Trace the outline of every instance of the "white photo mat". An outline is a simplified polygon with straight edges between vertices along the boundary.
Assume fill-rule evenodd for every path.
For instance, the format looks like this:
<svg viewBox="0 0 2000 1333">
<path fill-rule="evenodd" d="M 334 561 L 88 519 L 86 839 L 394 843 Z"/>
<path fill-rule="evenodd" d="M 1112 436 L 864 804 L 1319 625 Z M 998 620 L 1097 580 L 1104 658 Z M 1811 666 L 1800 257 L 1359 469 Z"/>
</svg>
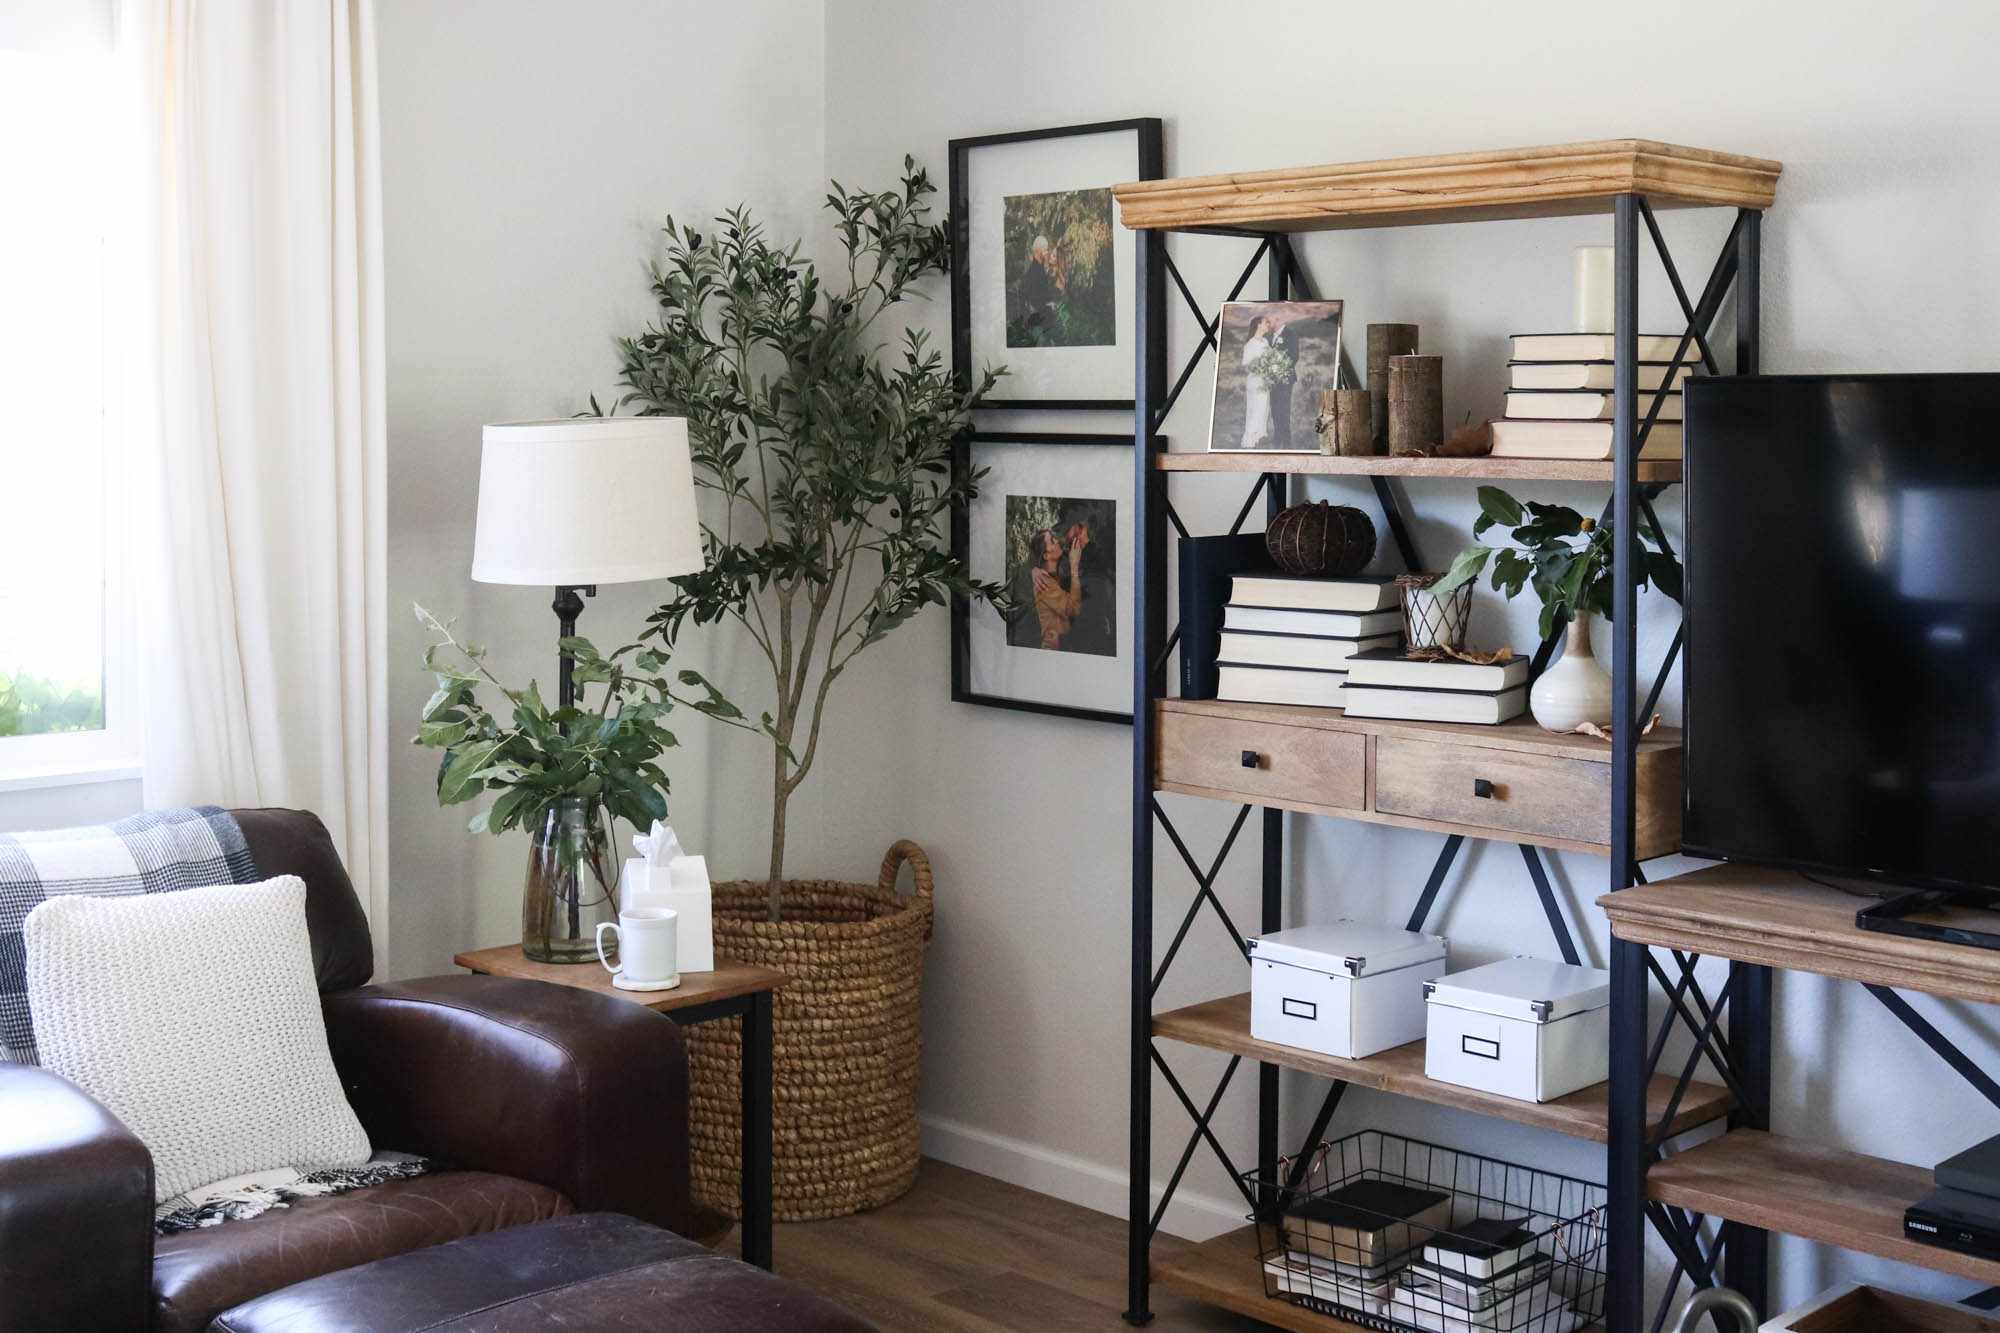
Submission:
<svg viewBox="0 0 2000 1333">
<path fill-rule="evenodd" d="M 1039 138 L 973 147 L 966 153 L 966 254 L 971 373 L 975 377 L 989 367 L 1005 366 L 1007 372 L 984 405 L 990 407 L 1045 401 L 1130 401 L 1133 394 L 1136 260 L 1132 234 L 1119 224 L 1112 204 L 1113 342 L 1091 346 L 1008 347 L 1006 297 L 1010 263 L 1004 248 L 1005 205 L 1008 198 L 1082 190 L 1104 190 L 1137 176 L 1137 131 L 1123 130 L 1072 137 Z"/>
<path fill-rule="evenodd" d="M 1133 452 L 1131 444 L 1034 444 L 992 440 L 971 443 L 971 466 L 989 470 L 968 508 L 968 563 L 972 578 L 1005 584 L 1015 583 L 1006 562 L 1008 496 L 1041 496 L 1097 501 L 1112 506 L 1116 524 L 1112 542 L 1115 651 L 1107 654 L 1049 650 L 1009 643 L 1008 624 L 990 604 L 975 601 L 967 610 L 965 684 L 972 694 L 1032 704 L 1129 715 L 1133 674 L 1133 620 L 1131 579 L 1135 570 L 1131 507 Z"/>
</svg>

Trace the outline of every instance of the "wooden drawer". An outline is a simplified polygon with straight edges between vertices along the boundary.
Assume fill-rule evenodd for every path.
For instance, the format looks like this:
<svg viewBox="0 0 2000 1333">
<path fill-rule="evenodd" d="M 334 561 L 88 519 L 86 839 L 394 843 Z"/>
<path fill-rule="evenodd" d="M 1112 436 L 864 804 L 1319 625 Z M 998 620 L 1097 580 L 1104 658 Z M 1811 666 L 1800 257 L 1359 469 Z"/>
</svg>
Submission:
<svg viewBox="0 0 2000 1333">
<path fill-rule="evenodd" d="M 1307 809 L 1365 810 L 1367 737 L 1360 733 L 1167 711 L 1159 717 L 1157 781 L 1161 786 L 1178 786 L 1217 792 L 1248 803 Z M 1244 764 L 1245 751 L 1255 755 L 1254 766 Z"/>
<path fill-rule="evenodd" d="M 1609 842 L 1610 763 L 1490 748 L 1382 736 L 1377 738 L 1375 808 L 1382 813 L 1454 824 L 1508 830 L 1522 834 L 1588 843 Z"/>
</svg>

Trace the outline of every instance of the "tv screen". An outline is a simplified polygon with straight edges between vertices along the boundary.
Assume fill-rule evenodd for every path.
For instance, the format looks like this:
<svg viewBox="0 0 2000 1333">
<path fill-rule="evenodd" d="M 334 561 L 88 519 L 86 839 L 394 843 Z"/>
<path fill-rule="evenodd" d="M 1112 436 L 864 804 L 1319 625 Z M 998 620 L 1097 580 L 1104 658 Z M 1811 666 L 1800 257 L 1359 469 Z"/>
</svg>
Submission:
<svg viewBox="0 0 2000 1333">
<path fill-rule="evenodd" d="M 1685 847 L 1696 854 L 1926 886 L 2000 888 L 2000 374 L 1769 376 L 1691 380 L 1685 391 L 1686 486 Z"/>
</svg>

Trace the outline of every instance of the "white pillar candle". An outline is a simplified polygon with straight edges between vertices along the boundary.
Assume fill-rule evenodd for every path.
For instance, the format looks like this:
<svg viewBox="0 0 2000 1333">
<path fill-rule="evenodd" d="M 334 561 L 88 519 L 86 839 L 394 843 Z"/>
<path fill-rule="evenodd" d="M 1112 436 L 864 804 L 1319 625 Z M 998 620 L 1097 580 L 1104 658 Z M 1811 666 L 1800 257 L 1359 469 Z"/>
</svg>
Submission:
<svg viewBox="0 0 2000 1333">
<path fill-rule="evenodd" d="M 1614 248 L 1606 245 L 1583 245 L 1575 247 L 1573 265 L 1573 332 L 1609 333 L 1613 331 L 1615 290 L 1614 285 Z"/>
</svg>

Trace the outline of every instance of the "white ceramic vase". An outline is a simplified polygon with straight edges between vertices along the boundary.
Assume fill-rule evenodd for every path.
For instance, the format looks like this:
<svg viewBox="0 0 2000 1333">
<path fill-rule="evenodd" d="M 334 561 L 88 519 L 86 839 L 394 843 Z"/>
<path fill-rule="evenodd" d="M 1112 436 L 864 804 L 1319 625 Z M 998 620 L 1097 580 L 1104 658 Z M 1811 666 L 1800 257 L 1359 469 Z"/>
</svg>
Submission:
<svg viewBox="0 0 2000 1333">
<path fill-rule="evenodd" d="M 1530 692 L 1530 711 L 1537 724 L 1552 732 L 1567 733 L 1586 721 L 1609 730 L 1613 711 L 1613 686 L 1608 672 L 1593 656 L 1590 638 L 1590 612 L 1579 611 L 1568 627 L 1563 655 L 1539 675 Z"/>
</svg>

